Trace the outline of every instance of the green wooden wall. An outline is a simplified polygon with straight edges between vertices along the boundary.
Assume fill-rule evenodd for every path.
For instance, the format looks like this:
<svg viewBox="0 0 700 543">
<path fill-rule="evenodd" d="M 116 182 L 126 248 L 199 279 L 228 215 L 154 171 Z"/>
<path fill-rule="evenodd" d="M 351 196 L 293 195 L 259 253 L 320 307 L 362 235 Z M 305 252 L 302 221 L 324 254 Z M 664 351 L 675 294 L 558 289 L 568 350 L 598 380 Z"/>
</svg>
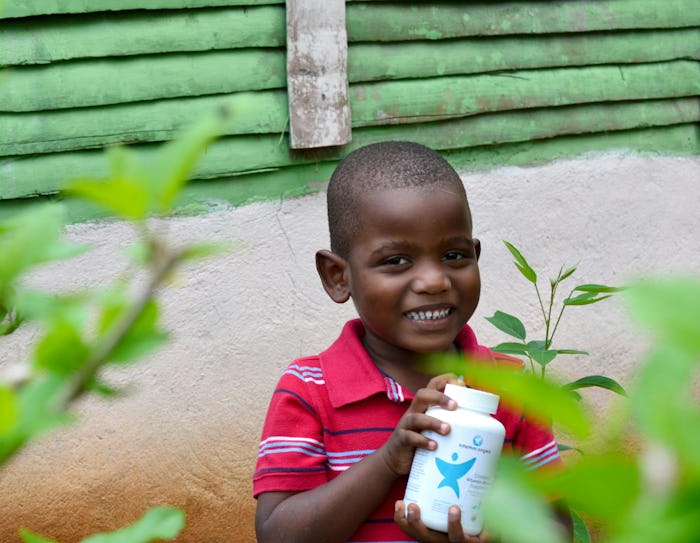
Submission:
<svg viewBox="0 0 700 543">
<path fill-rule="evenodd" d="M 38 196 L 54 197 L 66 180 L 79 174 L 100 174 L 106 171 L 102 147 L 125 142 L 146 155 L 187 123 L 224 104 L 232 104 L 234 116 L 225 136 L 213 144 L 197 170 L 183 202 L 184 211 L 201 212 L 222 200 L 236 204 L 309 192 L 321 188 L 338 159 L 355 147 L 385 139 L 412 139 L 439 149 L 457 166 L 477 168 L 505 164 L 526 164 L 593 151 L 621 148 L 653 153 L 700 154 L 700 0 L 636 0 L 473 2 L 348 1 L 346 5 L 348 40 L 348 75 L 352 113 L 352 143 L 341 148 L 295 151 L 289 150 L 285 63 L 285 4 L 280 0 L 5 0 L 0 16 L 0 152 L 0 214 L 12 211 Z M 75 219 L 92 217 L 91 209 L 70 207 Z"/>
</svg>

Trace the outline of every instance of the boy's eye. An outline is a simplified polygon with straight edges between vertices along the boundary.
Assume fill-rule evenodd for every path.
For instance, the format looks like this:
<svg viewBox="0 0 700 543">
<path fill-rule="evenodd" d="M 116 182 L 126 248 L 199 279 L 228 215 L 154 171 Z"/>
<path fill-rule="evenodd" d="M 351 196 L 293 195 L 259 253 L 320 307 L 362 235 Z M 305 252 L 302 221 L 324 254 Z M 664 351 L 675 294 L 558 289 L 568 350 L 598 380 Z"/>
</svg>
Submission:
<svg viewBox="0 0 700 543">
<path fill-rule="evenodd" d="M 454 251 L 450 251 L 446 252 L 443 258 L 446 261 L 452 261 L 461 260 L 469 257 L 468 256 L 464 251 L 452 250 Z"/>
<path fill-rule="evenodd" d="M 393 266 L 399 266 L 404 265 L 408 263 L 408 259 L 402 256 L 396 255 L 398 256 L 394 256 L 384 259 L 383 263 L 384 265 Z"/>
</svg>

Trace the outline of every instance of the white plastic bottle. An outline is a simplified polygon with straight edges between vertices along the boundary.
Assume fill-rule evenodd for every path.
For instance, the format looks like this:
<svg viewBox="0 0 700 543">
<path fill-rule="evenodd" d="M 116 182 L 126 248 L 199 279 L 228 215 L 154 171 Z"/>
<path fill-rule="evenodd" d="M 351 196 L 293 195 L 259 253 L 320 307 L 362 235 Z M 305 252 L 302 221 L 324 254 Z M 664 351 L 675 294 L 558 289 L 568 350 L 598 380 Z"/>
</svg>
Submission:
<svg viewBox="0 0 700 543">
<path fill-rule="evenodd" d="M 458 410 L 449 411 L 437 406 L 428 409 L 427 414 L 451 424 L 451 431 L 445 437 L 429 430 L 423 433 L 438 444 L 436 450 L 416 449 L 404 499 L 406 504 L 415 503 L 420 507 L 422 521 L 429 528 L 447 533 L 448 510 L 451 505 L 458 505 L 462 511 L 461 522 L 465 534 L 476 535 L 482 531 L 483 521 L 481 511 L 482 497 L 493 481 L 505 434 L 505 427 L 490 415 L 496 412 L 500 396 L 479 390 L 448 384 L 444 393 L 458 403 Z"/>
</svg>

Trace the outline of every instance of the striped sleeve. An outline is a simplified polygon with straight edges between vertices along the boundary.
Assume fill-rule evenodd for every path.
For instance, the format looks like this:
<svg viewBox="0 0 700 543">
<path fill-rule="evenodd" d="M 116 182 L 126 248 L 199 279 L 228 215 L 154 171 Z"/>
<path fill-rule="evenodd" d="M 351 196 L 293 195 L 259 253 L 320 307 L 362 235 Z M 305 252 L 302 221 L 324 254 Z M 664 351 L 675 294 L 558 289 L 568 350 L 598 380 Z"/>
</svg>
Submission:
<svg viewBox="0 0 700 543">
<path fill-rule="evenodd" d="M 549 467 L 553 467 L 562 465 L 562 461 L 559 453 L 557 444 L 550 427 L 534 422 L 523 417 L 520 422 L 513 444 L 514 449 L 521 453 L 521 459 L 528 469 L 536 470 L 545 466 Z"/>
<path fill-rule="evenodd" d="M 280 379 L 270 402 L 258 451 L 256 470 L 253 477 L 253 490 L 255 497 L 264 492 L 296 492 L 310 489 L 327 482 L 326 467 L 328 459 L 324 444 L 322 424 L 314 404 L 311 388 L 325 385 L 321 367 L 297 362 L 287 368 Z"/>
</svg>

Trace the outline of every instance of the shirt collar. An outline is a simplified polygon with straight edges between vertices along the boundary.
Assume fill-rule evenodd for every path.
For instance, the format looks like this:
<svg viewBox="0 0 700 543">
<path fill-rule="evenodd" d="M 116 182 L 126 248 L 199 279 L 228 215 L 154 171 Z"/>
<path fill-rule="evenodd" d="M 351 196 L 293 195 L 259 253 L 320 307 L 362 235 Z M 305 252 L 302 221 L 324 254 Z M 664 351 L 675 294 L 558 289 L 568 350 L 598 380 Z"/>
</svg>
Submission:
<svg viewBox="0 0 700 543">
<path fill-rule="evenodd" d="M 377 368 L 371 359 L 362 342 L 365 331 L 360 319 L 354 319 L 347 322 L 337 340 L 319 356 L 325 379 L 331 405 L 336 408 L 366 399 L 376 394 L 386 394 L 389 400 L 394 402 L 409 401 L 413 399 L 413 394 Z M 456 342 L 464 353 L 479 353 L 481 349 L 477 342 L 475 335 L 469 326 L 465 326 L 457 335 Z"/>
</svg>

